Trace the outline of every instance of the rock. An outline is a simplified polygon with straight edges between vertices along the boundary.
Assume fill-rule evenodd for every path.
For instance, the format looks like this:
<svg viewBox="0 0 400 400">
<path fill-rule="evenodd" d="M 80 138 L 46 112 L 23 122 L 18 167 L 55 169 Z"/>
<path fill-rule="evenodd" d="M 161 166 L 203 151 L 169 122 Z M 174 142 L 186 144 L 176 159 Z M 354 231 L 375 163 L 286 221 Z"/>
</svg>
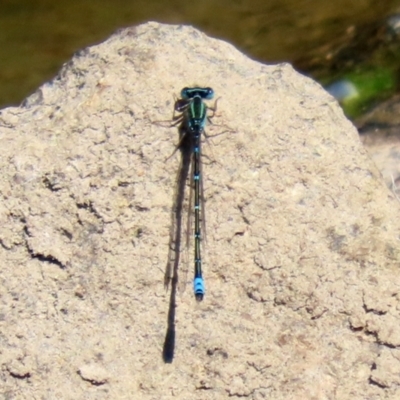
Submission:
<svg viewBox="0 0 400 400">
<path fill-rule="evenodd" d="M 94 385 L 101 385 L 107 382 L 108 380 L 108 374 L 106 370 L 102 367 L 98 365 L 91 363 L 87 364 L 85 364 L 81 366 L 78 370 L 79 375 L 83 378 L 82 379 L 91 383 Z"/>
<path fill-rule="evenodd" d="M 149 23 L 120 31 L 105 42 L 76 54 L 53 81 L 43 85 L 18 108 L 5 108 L 0 115 L 1 159 L 1 294 L 2 364 L 12 362 L 15 347 L 29 360 L 29 379 L 22 380 L 3 369 L 3 391 L 29 398 L 69 398 L 102 399 L 141 398 L 224 399 L 228 396 L 282 399 L 335 399 L 399 398 L 398 380 L 399 358 L 393 349 L 399 347 L 399 205 L 364 149 L 352 124 L 345 117 L 336 102 L 317 83 L 296 73 L 288 64 L 267 66 L 251 60 L 225 42 L 213 39 L 190 27 Z M 175 97 L 183 86 L 211 86 L 220 98 L 213 124 L 207 125 L 208 140 L 203 140 L 207 238 L 203 269 L 207 289 L 203 303 L 196 303 L 190 290 L 181 291 L 194 274 L 191 259 L 187 277 L 183 251 L 178 270 L 179 285 L 164 291 L 164 270 L 169 261 L 171 218 L 181 155 L 179 151 L 167 161 L 179 141 L 178 129 L 159 122 L 171 119 Z"/>
</svg>

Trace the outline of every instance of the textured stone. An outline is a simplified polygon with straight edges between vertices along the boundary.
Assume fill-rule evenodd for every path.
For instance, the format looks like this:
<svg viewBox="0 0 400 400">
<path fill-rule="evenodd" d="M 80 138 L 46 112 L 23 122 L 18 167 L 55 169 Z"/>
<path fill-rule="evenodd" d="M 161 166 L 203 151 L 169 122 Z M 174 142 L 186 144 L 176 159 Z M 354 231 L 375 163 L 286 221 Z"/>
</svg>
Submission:
<svg viewBox="0 0 400 400">
<path fill-rule="evenodd" d="M 0 182 L 0 281 L 1 376 L 2 390 L 15 398 L 84 399 L 223 399 L 242 396 L 253 399 L 365 399 L 400 398 L 398 382 L 399 310 L 400 218 L 398 204 L 360 142 L 356 129 L 344 116 L 336 102 L 317 83 L 297 73 L 287 64 L 268 66 L 251 60 L 227 43 L 210 38 L 190 27 L 151 23 L 123 30 L 103 43 L 76 54 L 54 80 L 42 86 L 18 108 L 7 108 L 0 112 L 1 169 Z M 219 100 L 217 113 L 206 130 L 210 138 L 203 142 L 207 235 L 204 269 L 207 291 L 204 301 L 197 305 L 189 288 L 171 293 L 164 290 L 164 269 L 168 261 L 171 219 L 181 152 L 168 159 L 178 142 L 178 128 L 161 126 L 158 121 L 171 119 L 174 97 L 182 87 L 196 84 L 213 87 Z M 192 278 L 192 262 L 187 277 L 183 260 L 179 265 L 179 290 Z M 163 362 L 163 351 L 171 357 L 172 365 Z"/>
</svg>

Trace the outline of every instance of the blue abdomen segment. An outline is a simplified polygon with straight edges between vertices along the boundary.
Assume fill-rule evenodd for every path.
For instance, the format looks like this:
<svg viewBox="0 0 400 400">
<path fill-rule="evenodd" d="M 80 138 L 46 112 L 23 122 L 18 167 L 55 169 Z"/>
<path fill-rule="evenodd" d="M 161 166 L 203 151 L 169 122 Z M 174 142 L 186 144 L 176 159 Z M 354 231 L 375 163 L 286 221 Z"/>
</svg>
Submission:
<svg viewBox="0 0 400 400">
<path fill-rule="evenodd" d="M 202 277 L 196 277 L 193 282 L 193 286 L 195 297 L 197 301 L 201 301 L 203 299 L 205 292 L 205 286 L 204 281 Z"/>
</svg>

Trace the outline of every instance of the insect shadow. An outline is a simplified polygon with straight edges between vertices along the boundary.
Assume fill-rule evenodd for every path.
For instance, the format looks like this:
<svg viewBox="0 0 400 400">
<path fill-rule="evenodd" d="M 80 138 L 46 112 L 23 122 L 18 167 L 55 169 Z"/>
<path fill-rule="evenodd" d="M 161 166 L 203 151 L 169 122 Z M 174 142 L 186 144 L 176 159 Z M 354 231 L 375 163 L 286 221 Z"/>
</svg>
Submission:
<svg viewBox="0 0 400 400">
<path fill-rule="evenodd" d="M 176 299 L 179 279 L 178 278 L 178 268 L 180 261 L 182 243 L 181 239 L 182 233 L 183 208 L 185 193 L 185 187 L 190 168 L 191 156 L 191 142 L 190 135 L 187 135 L 183 123 L 179 127 L 179 144 L 174 152 L 178 149 L 181 153 L 181 160 L 180 167 L 177 174 L 177 182 L 174 197 L 173 208 L 171 214 L 171 219 L 168 258 L 164 278 L 164 284 L 167 290 L 170 285 L 170 295 L 167 322 L 167 330 L 163 347 L 163 359 L 165 363 L 172 363 L 175 350 L 175 340 L 176 336 L 175 325 L 175 321 Z"/>
</svg>

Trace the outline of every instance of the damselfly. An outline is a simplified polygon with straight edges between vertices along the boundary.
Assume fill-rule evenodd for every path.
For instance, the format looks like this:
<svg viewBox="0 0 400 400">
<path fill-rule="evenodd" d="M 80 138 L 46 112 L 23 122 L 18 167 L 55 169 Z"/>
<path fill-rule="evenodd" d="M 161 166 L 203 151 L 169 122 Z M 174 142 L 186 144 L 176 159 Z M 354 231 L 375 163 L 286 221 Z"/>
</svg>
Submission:
<svg viewBox="0 0 400 400">
<path fill-rule="evenodd" d="M 210 121 L 211 117 L 207 115 L 208 108 L 215 112 L 215 108 L 208 107 L 203 100 L 211 100 L 214 96 L 214 91 L 210 88 L 195 87 L 191 88 L 185 87 L 181 92 L 181 98 L 176 100 L 174 109 L 179 115 L 173 117 L 174 125 L 181 124 L 182 131 L 180 140 L 177 149 L 182 145 L 188 143 L 191 154 L 191 167 L 190 190 L 189 203 L 193 201 L 194 225 L 194 273 L 193 288 L 195 297 L 197 301 L 201 301 L 205 293 L 205 286 L 202 274 L 202 259 L 201 255 L 202 227 L 205 232 L 204 199 L 204 191 L 203 180 L 201 172 L 202 167 L 201 162 L 201 136 L 204 131 L 207 120 Z M 189 210 L 188 222 L 187 227 L 186 247 L 189 248 L 191 225 L 191 216 L 192 212 Z"/>
</svg>

